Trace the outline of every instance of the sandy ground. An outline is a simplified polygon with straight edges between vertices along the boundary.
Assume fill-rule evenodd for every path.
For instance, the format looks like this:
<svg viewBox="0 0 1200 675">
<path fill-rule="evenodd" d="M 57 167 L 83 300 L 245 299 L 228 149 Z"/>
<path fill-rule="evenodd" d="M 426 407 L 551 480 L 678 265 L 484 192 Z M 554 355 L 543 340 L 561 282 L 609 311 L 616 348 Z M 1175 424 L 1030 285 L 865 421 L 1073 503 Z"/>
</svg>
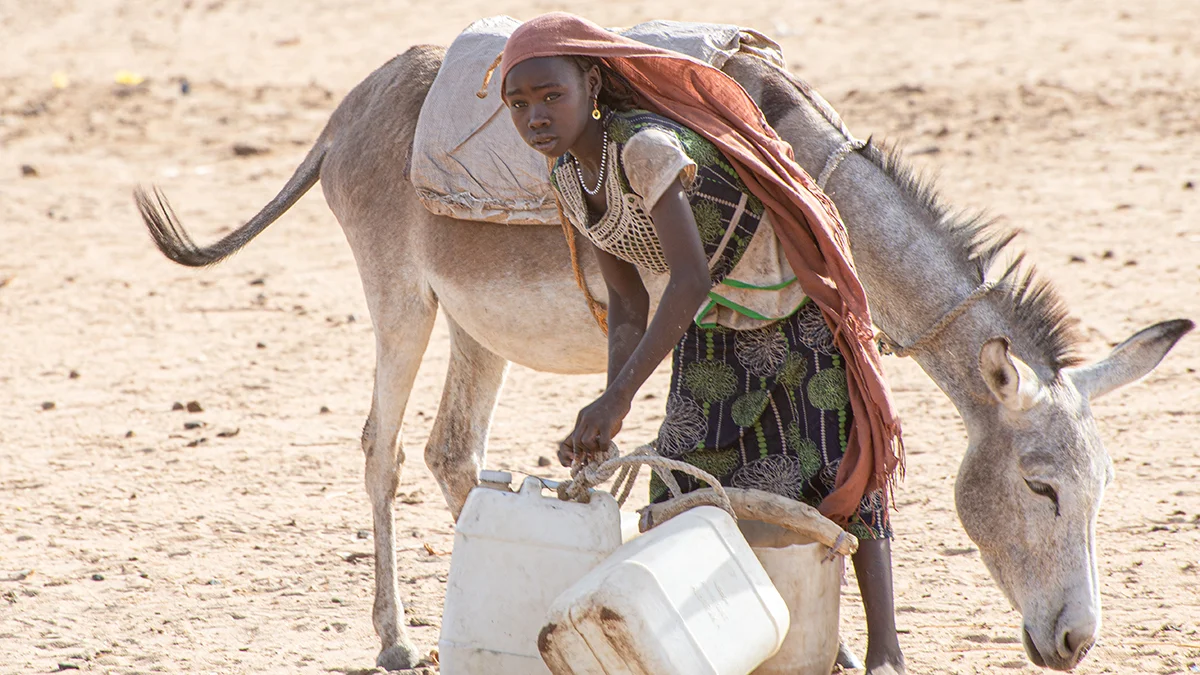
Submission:
<svg viewBox="0 0 1200 675">
<path fill-rule="evenodd" d="M 350 250 L 317 191 L 220 269 L 196 272 L 168 263 L 153 249 L 133 209 L 129 190 L 140 181 L 162 184 L 199 240 L 208 241 L 252 215 L 283 184 L 344 92 L 386 59 L 417 41 L 446 43 L 472 19 L 502 12 L 524 17 L 563 7 L 615 26 L 652 18 L 728 21 L 758 28 L 781 40 L 793 69 L 824 92 L 858 133 L 903 141 L 919 165 L 940 171 L 945 194 L 956 205 L 987 208 L 1027 231 L 1021 242 L 1060 288 L 1084 326 L 1090 358 L 1152 321 L 1200 314 L 1200 7 L 1186 0 L 1127 3 L 1108 0 L 720 3 L 711 0 L 595 3 L 536 0 L 379 0 L 369 3 L 220 0 L 0 0 L 0 525 L 0 673 L 42 673 L 67 668 L 106 673 L 370 672 L 378 648 L 371 625 L 370 519 L 357 438 L 369 404 L 373 350 L 371 328 Z M 1200 672 L 1200 387 L 1200 339 L 1191 336 L 1144 382 L 1095 403 L 1095 413 L 1118 469 L 1098 524 L 1106 625 L 1081 673 Z M 910 475 L 898 493 L 895 575 L 902 644 L 914 673 L 1032 672 L 1016 639 L 1019 620 L 991 581 L 953 514 L 952 483 L 966 436 L 953 408 L 913 363 L 890 360 L 887 365 L 906 423 Z M 398 507 L 402 590 L 414 639 L 425 650 L 435 647 L 453 526 L 420 453 L 436 410 L 448 339 L 438 327 L 405 420 L 409 457 Z M 600 376 L 560 377 L 514 368 L 500 404 L 491 440 L 490 466 L 559 475 L 535 465 L 602 383 Z M 661 416 L 661 372 L 626 426 L 627 444 L 650 439 Z M 861 649 L 865 642 L 857 594 L 847 588 L 842 632 Z M 137 88 L 113 83 L 119 69 L 147 77 Z M 203 412 L 172 411 L 194 400 Z M 262 152 L 238 156 L 236 143 Z"/>
</svg>

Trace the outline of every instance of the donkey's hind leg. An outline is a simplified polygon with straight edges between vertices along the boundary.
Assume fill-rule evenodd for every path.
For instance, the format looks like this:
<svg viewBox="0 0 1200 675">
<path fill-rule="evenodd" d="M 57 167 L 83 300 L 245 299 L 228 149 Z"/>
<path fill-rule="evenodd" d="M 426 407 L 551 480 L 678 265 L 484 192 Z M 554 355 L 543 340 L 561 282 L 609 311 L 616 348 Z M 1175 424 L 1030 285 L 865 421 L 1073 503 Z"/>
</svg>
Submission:
<svg viewBox="0 0 1200 675">
<path fill-rule="evenodd" d="M 372 504 L 374 530 L 376 590 L 373 611 L 373 623 L 382 645 L 376 664 L 388 670 L 413 668 L 420 658 L 406 631 L 397 580 L 393 507 L 401 469 L 405 458 L 401 436 L 401 428 L 404 411 L 436 317 L 436 304 L 417 299 L 408 302 L 380 304 L 388 310 L 375 319 L 377 359 L 372 407 L 363 432 L 362 444 L 365 455 L 365 485 Z"/>
<path fill-rule="evenodd" d="M 448 507 L 456 520 L 460 513 L 470 490 L 477 484 L 479 472 L 484 464 L 488 432 L 496 402 L 508 368 L 506 360 L 483 347 L 447 314 L 451 340 L 451 353 L 439 410 L 425 450 L 425 460 L 442 490 Z"/>
</svg>

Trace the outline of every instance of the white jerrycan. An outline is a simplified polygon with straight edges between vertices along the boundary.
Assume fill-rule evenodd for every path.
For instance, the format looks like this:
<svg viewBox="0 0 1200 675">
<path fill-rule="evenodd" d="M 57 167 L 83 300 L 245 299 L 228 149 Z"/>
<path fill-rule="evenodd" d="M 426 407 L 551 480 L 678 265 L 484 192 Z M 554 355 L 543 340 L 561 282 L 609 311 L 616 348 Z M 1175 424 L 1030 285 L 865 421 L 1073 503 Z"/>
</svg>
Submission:
<svg viewBox="0 0 1200 675">
<path fill-rule="evenodd" d="M 777 651 L 789 629 L 789 610 L 731 516 L 716 507 L 700 506 L 679 515 L 627 543 L 555 600 L 537 642 L 543 658 L 554 675 L 746 675 Z"/>
<path fill-rule="evenodd" d="M 594 491 L 589 504 L 560 501 L 554 496 L 542 496 L 547 481 L 527 476 L 517 493 L 507 489 L 512 476 L 503 472 L 481 471 L 481 485 L 470 492 L 457 522 L 439 644 L 440 672 L 444 675 L 545 675 L 549 672 L 538 653 L 537 638 L 553 599 L 621 546 L 622 538 L 618 504 L 609 494 Z"/>
</svg>

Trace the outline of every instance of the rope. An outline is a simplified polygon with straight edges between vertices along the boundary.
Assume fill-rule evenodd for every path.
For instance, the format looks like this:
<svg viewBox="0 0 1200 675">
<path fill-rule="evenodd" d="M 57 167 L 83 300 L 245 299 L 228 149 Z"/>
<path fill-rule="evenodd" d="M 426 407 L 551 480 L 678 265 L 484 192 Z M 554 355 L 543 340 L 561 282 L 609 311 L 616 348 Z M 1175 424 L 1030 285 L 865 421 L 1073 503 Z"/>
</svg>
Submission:
<svg viewBox="0 0 1200 675">
<path fill-rule="evenodd" d="M 641 463 L 623 465 L 619 471 L 614 481 L 610 492 L 618 502 L 618 506 L 623 506 L 634 486 L 642 465 Z M 629 456 L 647 456 L 655 454 L 655 450 L 652 444 L 639 447 Z M 673 476 L 667 471 L 667 477 L 669 478 L 668 487 L 673 483 L 675 491 L 680 489 Z"/>
<path fill-rule="evenodd" d="M 487 98 L 488 93 L 488 88 L 494 72 L 501 62 L 503 57 L 503 52 L 501 52 L 494 60 L 485 73 L 481 87 L 476 93 L 476 96 L 481 99 Z"/>
<path fill-rule="evenodd" d="M 627 456 L 621 457 L 615 444 L 610 444 L 601 461 L 584 461 L 577 456 L 571 468 L 571 479 L 558 485 L 558 497 L 565 501 L 577 501 L 586 503 L 590 498 L 588 490 L 607 481 L 620 471 L 620 475 L 612 488 L 612 494 L 617 497 L 618 505 L 622 505 L 630 493 L 637 476 L 637 467 L 644 465 L 649 466 L 664 480 L 672 494 L 672 503 L 687 504 L 685 508 L 672 508 L 668 517 L 662 518 L 660 523 L 687 509 L 704 504 L 713 505 L 725 511 L 736 520 L 736 515 L 725 491 L 717 478 L 695 466 L 682 461 L 658 456 L 651 445 L 642 446 Z M 713 492 L 701 495 L 683 495 L 676 480 L 670 475 L 672 471 L 680 471 L 712 486 Z"/>
<path fill-rule="evenodd" d="M 855 137 L 837 111 L 818 93 L 805 81 L 793 75 L 785 69 L 778 69 L 785 75 L 813 108 L 832 126 L 836 129 L 845 140 L 827 159 L 823 169 L 817 178 L 816 184 L 823 192 L 827 182 L 842 162 L 850 153 L 858 151 L 867 146 L 868 142 Z"/>
<path fill-rule="evenodd" d="M 824 192 L 826 183 L 842 162 L 850 153 L 860 150 L 867 145 L 866 141 L 851 137 L 840 145 L 828 158 L 823 169 L 817 179 L 817 186 Z"/>
<path fill-rule="evenodd" d="M 971 307 L 996 287 L 998 283 L 994 281 L 988 281 L 979 286 L 957 305 L 947 312 L 932 326 L 927 330 L 911 344 L 907 346 L 902 346 L 881 331 L 875 336 L 880 352 L 885 355 L 894 355 L 901 358 L 909 357 L 924 347 Z"/>
<path fill-rule="evenodd" d="M 576 243 L 576 232 L 565 215 L 557 191 L 551 190 L 561 225 L 568 247 L 572 269 L 577 285 L 582 291 L 588 306 L 597 324 L 606 336 L 608 332 L 607 313 L 607 307 L 593 296 L 587 286 L 579 260 L 579 255 Z M 553 174 L 554 160 L 547 157 L 548 174 Z"/>
<path fill-rule="evenodd" d="M 586 503 L 590 500 L 591 489 L 616 475 L 611 491 L 619 506 L 623 506 L 633 487 L 640 467 L 646 464 L 663 480 L 673 497 L 668 501 L 649 505 L 640 510 L 639 528 L 643 533 L 697 506 L 717 506 L 737 521 L 739 510 L 745 517 L 774 523 L 824 544 L 831 549 L 824 560 L 829 561 L 838 555 L 849 556 L 857 550 L 858 542 L 855 537 L 822 516 L 813 508 L 796 502 L 793 506 L 802 509 L 800 514 L 791 513 L 791 507 L 781 508 L 771 501 L 791 501 L 778 495 L 751 490 L 732 489 L 740 505 L 735 509 L 730 495 L 714 476 L 686 462 L 657 456 L 653 443 L 645 445 L 626 456 L 621 457 L 615 443 L 611 443 L 599 460 L 583 460 L 578 454 L 571 468 L 571 479 L 557 484 L 558 499 Z M 683 494 L 671 471 L 686 473 L 711 486 Z M 785 518 L 787 522 L 772 520 L 772 516 Z M 832 535 L 828 530 L 837 530 L 837 536 Z"/>
<path fill-rule="evenodd" d="M 824 562 L 830 562 L 838 555 L 847 556 L 851 554 L 846 551 L 850 550 L 848 539 L 854 536 L 843 530 L 837 537 L 835 541 L 823 559 Z"/>
</svg>

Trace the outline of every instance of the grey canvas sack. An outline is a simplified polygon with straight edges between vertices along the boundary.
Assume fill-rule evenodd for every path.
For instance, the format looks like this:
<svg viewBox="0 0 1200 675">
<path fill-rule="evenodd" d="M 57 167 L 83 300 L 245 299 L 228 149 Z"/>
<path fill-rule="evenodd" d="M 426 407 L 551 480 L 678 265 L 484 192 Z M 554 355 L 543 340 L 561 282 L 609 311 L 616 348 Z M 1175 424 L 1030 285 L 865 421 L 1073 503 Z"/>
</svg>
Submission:
<svg viewBox="0 0 1200 675">
<path fill-rule="evenodd" d="M 560 222 L 548 178 L 546 158 L 525 144 L 515 129 L 500 95 L 500 77 L 492 77 L 486 98 L 477 98 L 485 73 L 503 49 L 508 36 L 521 22 L 505 15 L 477 20 L 461 33 L 450 46 L 419 115 L 408 173 L 424 206 L 433 213 L 461 219 L 516 224 L 560 226 Z M 674 50 L 719 68 L 736 52 L 750 52 L 783 67 L 782 51 L 775 42 L 753 31 L 731 25 L 652 21 L 615 32 L 656 47 Z"/>
</svg>

